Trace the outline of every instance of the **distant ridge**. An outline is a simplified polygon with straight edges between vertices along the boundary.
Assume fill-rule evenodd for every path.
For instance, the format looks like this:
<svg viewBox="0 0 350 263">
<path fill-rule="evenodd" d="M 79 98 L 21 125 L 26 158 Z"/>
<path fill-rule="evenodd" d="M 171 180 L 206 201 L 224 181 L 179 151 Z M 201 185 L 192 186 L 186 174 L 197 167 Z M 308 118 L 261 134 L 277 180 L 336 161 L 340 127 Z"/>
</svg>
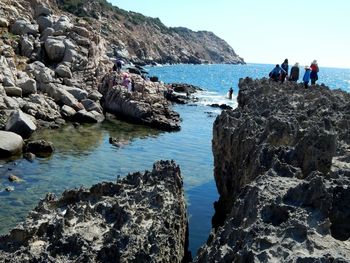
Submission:
<svg viewBox="0 0 350 263">
<path fill-rule="evenodd" d="M 159 18 L 153 18 L 145 16 L 139 13 L 126 11 L 115 6 L 104 0 L 95 0 L 91 1 L 83 0 L 51 0 L 52 4 L 56 4 L 59 9 L 68 12 L 89 22 L 92 27 L 100 31 L 101 35 L 110 43 L 110 53 L 140 64 L 158 63 L 162 64 L 169 63 L 189 63 L 193 64 L 212 63 L 235 64 L 244 64 L 244 60 L 236 54 L 232 47 L 227 44 L 224 40 L 216 36 L 213 32 L 201 31 L 196 32 L 183 27 L 167 27 L 161 22 Z"/>
</svg>

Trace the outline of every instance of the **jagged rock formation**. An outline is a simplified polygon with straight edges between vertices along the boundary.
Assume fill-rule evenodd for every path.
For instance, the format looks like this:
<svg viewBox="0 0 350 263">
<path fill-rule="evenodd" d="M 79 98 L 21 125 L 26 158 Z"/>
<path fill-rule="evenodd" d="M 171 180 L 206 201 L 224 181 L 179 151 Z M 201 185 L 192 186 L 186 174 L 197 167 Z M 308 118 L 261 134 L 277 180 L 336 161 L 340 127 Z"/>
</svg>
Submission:
<svg viewBox="0 0 350 263">
<path fill-rule="evenodd" d="M 330 90 L 326 87 L 317 85 L 305 90 L 302 84 L 288 83 L 283 84 L 261 80 L 247 79 L 240 80 L 239 87 L 238 108 L 232 111 L 223 111 L 214 124 L 213 148 L 215 167 L 215 179 L 221 199 L 216 204 L 217 213 L 214 219 L 218 231 L 212 233 L 205 246 L 201 248 L 195 262 L 350 262 L 350 193 L 349 189 L 350 179 L 350 94 L 339 90 Z"/>
<path fill-rule="evenodd" d="M 163 83 L 157 82 L 153 82 L 145 80 L 140 76 L 136 74 L 130 74 L 130 78 L 134 84 L 134 92 L 128 92 L 127 88 L 121 85 L 123 80 L 121 75 L 117 73 L 112 73 L 105 76 L 99 88 L 99 92 L 104 95 L 101 100 L 103 108 L 108 112 L 112 113 L 119 117 L 129 121 L 143 124 L 163 130 L 171 131 L 180 129 L 180 119 L 179 114 L 171 110 L 171 105 L 164 96 L 164 92 L 166 92 L 167 88 Z"/>
<path fill-rule="evenodd" d="M 60 199 L 56 200 L 52 194 L 48 194 L 28 216 L 25 222 L 11 231 L 8 235 L 0 237 L 0 262 L 145 262 L 182 262 L 187 254 L 187 221 L 182 179 L 179 167 L 172 161 L 161 161 L 154 164 L 152 172 L 138 173 L 131 174 L 115 183 L 102 183 L 92 186 L 89 190 L 83 189 L 65 191 Z"/>
</svg>

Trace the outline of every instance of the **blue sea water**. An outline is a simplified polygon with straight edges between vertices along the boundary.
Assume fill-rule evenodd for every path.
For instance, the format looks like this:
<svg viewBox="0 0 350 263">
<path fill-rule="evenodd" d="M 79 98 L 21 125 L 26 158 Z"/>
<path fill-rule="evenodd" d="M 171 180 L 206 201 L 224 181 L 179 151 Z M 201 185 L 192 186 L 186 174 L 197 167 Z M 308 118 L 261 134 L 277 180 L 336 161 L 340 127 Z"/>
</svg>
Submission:
<svg viewBox="0 0 350 263">
<path fill-rule="evenodd" d="M 254 64 L 246 65 L 179 65 L 152 67 L 148 68 L 150 75 L 156 75 L 161 80 L 167 83 L 180 82 L 196 85 L 205 90 L 197 94 L 200 102 L 189 105 L 174 105 L 174 109 L 182 116 L 181 131 L 168 133 L 158 131 L 138 125 L 127 124 L 116 120 L 109 120 L 101 124 L 89 125 L 83 125 L 77 128 L 69 125 L 62 129 L 54 131 L 45 131 L 34 134 L 34 138 L 42 138 L 52 141 L 57 149 L 51 158 L 38 158 L 32 162 L 21 159 L 10 161 L 0 161 L 0 234 L 3 234 L 20 222 L 47 192 L 53 192 L 59 194 L 65 189 L 79 187 L 83 185 L 88 187 L 97 182 L 116 180 L 117 176 L 136 171 L 150 170 L 154 161 L 162 159 L 174 159 L 180 166 L 184 179 L 184 184 L 189 213 L 190 245 L 193 255 L 206 240 L 211 228 L 211 218 L 214 212 L 213 203 L 218 197 L 213 176 L 213 158 L 211 144 L 213 123 L 220 110 L 206 106 L 213 103 L 226 104 L 236 107 L 236 97 L 238 93 L 238 85 L 239 78 L 249 77 L 256 78 L 266 77 L 274 65 Z M 350 92 L 350 69 L 320 68 L 319 83 L 324 83 L 333 89 L 338 88 Z M 16 184 L 10 183 L 7 179 L 10 174 L 14 174 L 23 179 L 23 182 Z M 109 144 L 109 137 L 114 137 L 122 141 L 124 145 L 118 148 Z M 226 97 L 227 89 L 234 87 L 234 99 L 229 101 Z M 3 190 L 9 185 L 14 186 L 15 191 L 9 193 Z"/>
</svg>

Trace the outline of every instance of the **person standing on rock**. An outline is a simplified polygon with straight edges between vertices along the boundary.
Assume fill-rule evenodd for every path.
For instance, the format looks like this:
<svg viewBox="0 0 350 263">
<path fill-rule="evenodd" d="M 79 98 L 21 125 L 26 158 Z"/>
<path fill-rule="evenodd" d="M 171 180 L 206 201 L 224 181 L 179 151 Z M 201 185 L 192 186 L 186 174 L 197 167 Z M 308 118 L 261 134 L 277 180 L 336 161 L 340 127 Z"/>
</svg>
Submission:
<svg viewBox="0 0 350 263">
<path fill-rule="evenodd" d="M 123 61 L 119 59 L 117 59 L 115 65 L 114 69 L 119 73 L 121 72 L 122 64 L 123 66 Z"/>
<path fill-rule="evenodd" d="M 282 84 L 285 80 L 288 74 L 288 70 L 289 68 L 288 63 L 288 59 L 285 59 L 283 63 L 282 62 L 281 67 L 283 70 L 281 73 L 281 82 Z"/>
<path fill-rule="evenodd" d="M 318 65 L 317 60 L 314 60 L 311 64 L 310 69 L 311 67 L 311 72 L 310 77 L 311 81 L 311 85 L 315 85 L 317 80 L 318 80 L 318 75 L 319 69 Z"/>
<path fill-rule="evenodd" d="M 292 81 L 297 82 L 299 78 L 299 63 L 295 63 L 295 65 L 291 68 L 289 80 Z"/>
<path fill-rule="evenodd" d="M 279 65 L 280 64 L 276 64 L 275 68 L 269 73 L 269 75 L 270 79 L 271 79 L 277 82 L 280 78 L 283 71 L 284 71 Z M 285 72 L 283 73 L 286 74 Z"/>
<path fill-rule="evenodd" d="M 305 72 L 303 77 L 304 87 L 307 88 L 308 88 L 308 84 L 310 80 L 310 76 L 311 72 L 309 67 L 307 66 L 305 66 Z"/>
<path fill-rule="evenodd" d="M 231 86 L 228 92 L 228 97 L 231 101 L 233 93 L 233 89 Z"/>
</svg>

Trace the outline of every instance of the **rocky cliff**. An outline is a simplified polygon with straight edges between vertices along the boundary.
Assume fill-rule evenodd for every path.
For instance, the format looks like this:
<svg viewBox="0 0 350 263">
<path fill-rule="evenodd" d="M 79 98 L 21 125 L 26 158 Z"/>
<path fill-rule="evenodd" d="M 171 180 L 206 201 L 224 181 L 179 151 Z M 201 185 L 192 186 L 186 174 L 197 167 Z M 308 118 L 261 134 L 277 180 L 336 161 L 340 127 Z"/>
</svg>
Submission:
<svg viewBox="0 0 350 263">
<path fill-rule="evenodd" d="M 130 174 L 114 183 L 101 183 L 93 186 L 89 189 L 66 190 L 58 200 L 53 194 L 48 194 L 28 216 L 24 223 L 13 229 L 8 235 L 0 237 L 0 262 L 7 262 L 158 262 L 181 263 L 187 256 L 187 221 L 182 179 L 179 168 L 174 162 L 166 161 L 155 162 L 152 172 Z"/>
<path fill-rule="evenodd" d="M 181 27 L 173 28 L 166 27 L 158 18 L 147 17 L 141 14 L 133 12 L 128 12 L 112 5 L 103 0 L 88 1 L 84 0 L 57 0 L 58 7 L 74 14 L 89 22 L 94 29 L 100 31 L 102 36 L 110 43 L 109 53 L 115 55 L 122 57 L 136 63 L 191 63 L 195 64 L 206 63 L 222 63 L 239 64 L 244 62 L 225 41 L 221 39 L 211 32 L 203 31 L 195 32 L 189 29 Z"/>
<path fill-rule="evenodd" d="M 350 128 L 350 94 L 318 85 L 305 89 L 302 84 L 270 82 L 266 79 L 254 80 L 248 78 L 240 80 L 238 101 L 239 105 L 236 110 L 223 111 L 214 124 L 213 148 L 215 167 L 215 179 L 221 199 L 216 203 L 216 214 L 214 221 L 217 230 L 212 233 L 207 242 L 200 250 L 195 262 L 350 262 Z"/>
</svg>

